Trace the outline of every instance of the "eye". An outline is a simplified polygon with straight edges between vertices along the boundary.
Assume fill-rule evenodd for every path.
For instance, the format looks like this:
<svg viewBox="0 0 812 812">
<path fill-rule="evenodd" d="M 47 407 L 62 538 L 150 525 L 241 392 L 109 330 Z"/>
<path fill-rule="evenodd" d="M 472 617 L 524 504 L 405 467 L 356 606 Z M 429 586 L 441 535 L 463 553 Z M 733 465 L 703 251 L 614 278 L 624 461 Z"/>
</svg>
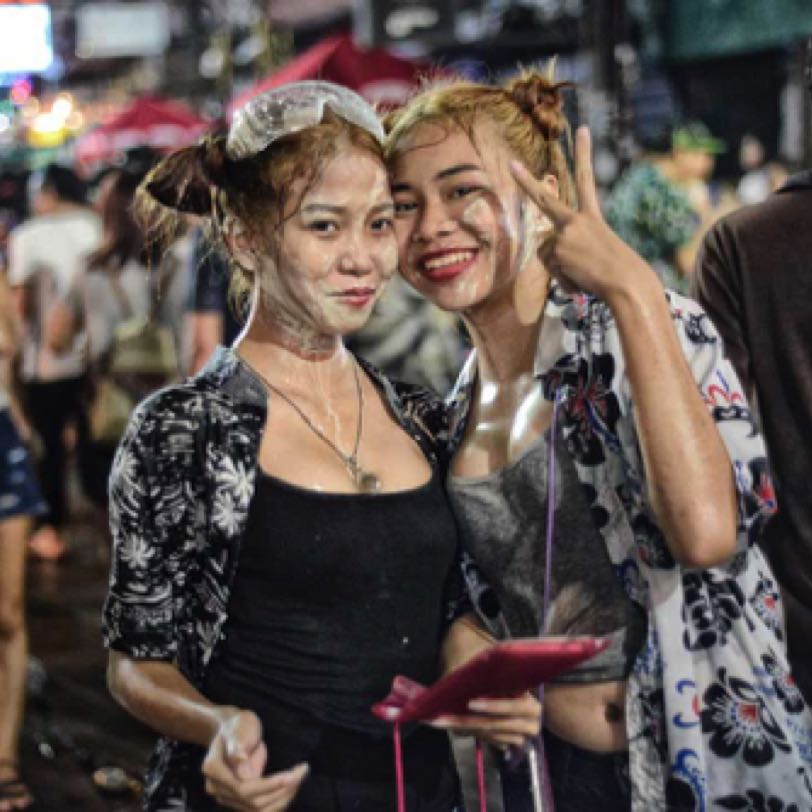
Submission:
<svg viewBox="0 0 812 812">
<path fill-rule="evenodd" d="M 338 230 L 339 226 L 335 221 L 325 220 L 319 220 L 311 222 L 307 225 L 307 229 L 316 233 L 329 234 L 333 233 Z"/>
<path fill-rule="evenodd" d="M 450 193 L 450 197 L 453 199 L 460 199 L 475 193 L 481 191 L 481 187 L 472 185 L 460 185 L 453 188 Z"/>
<path fill-rule="evenodd" d="M 393 220 L 389 217 L 383 217 L 377 218 L 371 223 L 372 230 L 376 232 L 385 232 L 391 230 L 393 227 Z"/>
<path fill-rule="evenodd" d="M 416 202 L 405 200 L 396 200 L 394 206 L 396 216 L 408 214 L 416 209 Z"/>
</svg>

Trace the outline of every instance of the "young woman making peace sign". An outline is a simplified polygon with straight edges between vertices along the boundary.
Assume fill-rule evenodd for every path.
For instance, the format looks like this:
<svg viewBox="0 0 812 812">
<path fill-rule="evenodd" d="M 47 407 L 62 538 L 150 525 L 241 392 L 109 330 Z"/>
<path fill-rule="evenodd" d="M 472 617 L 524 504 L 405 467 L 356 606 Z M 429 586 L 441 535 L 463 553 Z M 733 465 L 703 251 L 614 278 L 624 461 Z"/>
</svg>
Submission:
<svg viewBox="0 0 812 812">
<path fill-rule="evenodd" d="M 395 203 L 401 274 L 441 308 L 462 314 L 475 349 L 453 393 L 452 463 L 447 483 L 468 550 L 489 584 L 481 583 L 471 567 L 469 585 L 482 621 L 496 637 L 550 634 L 605 634 L 612 642 L 604 653 L 546 689 L 544 705 L 545 746 L 557 811 L 737 808 L 760 804 L 802 809 L 810 805 L 810 716 L 788 672 L 778 591 L 755 540 L 772 504 L 763 446 L 713 327 L 697 304 L 662 288 L 652 269 L 611 231 L 602 218 L 591 167 L 589 133 L 577 132 L 574 187 L 560 142 L 567 129 L 560 86 L 532 71 L 501 87 L 458 82 L 427 89 L 391 118 L 387 149 Z M 555 508 L 554 527 L 546 520 L 549 502 Z M 517 777 L 503 776 L 508 794 Z"/>
</svg>

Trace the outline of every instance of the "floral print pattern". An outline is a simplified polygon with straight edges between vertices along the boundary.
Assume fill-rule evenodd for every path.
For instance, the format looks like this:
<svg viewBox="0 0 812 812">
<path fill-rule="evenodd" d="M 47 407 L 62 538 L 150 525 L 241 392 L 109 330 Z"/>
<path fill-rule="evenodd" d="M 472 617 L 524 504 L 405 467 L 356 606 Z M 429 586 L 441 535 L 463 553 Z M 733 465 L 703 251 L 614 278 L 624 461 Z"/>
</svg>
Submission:
<svg viewBox="0 0 812 812">
<path fill-rule="evenodd" d="M 559 424 L 614 568 L 629 597 L 648 615 L 648 637 L 629 676 L 626 701 L 633 811 L 722 809 L 809 810 L 812 806 L 812 716 L 794 685 L 786 658 L 781 600 L 773 575 L 756 541 L 775 506 L 763 446 L 732 368 L 724 357 L 720 339 L 699 305 L 675 292 L 665 291 L 674 327 L 699 389 L 729 453 L 738 506 L 737 553 L 724 565 L 703 571 L 686 571 L 674 561 L 648 501 L 644 468 L 634 423 L 634 405 L 618 330 L 606 303 L 582 294 L 567 296 L 554 284 L 544 315 L 534 369 L 546 397 L 559 403 Z M 471 355 L 451 396 L 451 451 L 458 447 L 464 433 L 477 362 Z M 497 634 L 504 619 L 473 563 L 464 570 L 470 593 L 483 621 Z"/>
<path fill-rule="evenodd" d="M 777 749 L 790 753 L 791 747 L 784 732 L 766 706 L 763 693 L 756 690 L 753 685 L 741 679 L 728 676 L 725 667 L 718 670 L 718 680 L 709 687 L 703 698 L 703 708 L 700 713 L 703 733 L 709 734 L 708 744 L 711 750 L 724 759 L 739 755 L 748 766 L 762 767 L 771 763 Z"/>
<path fill-rule="evenodd" d="M 114 544 L 109 591 L 102 616 L 105 645 L 135 658 L 170 661 L 199 689 L 203 684 L 207 665 L 226 621 L 229 593 L 254 487 L 258 449 L 266 415 L 266 389 L 231 350 L 220 348 L 199 376 L 153 395 L 137 408 L 118 449 L 110 479 L 110 521 Z M 438 399 L 420 387 L 392 383 L 358 359 L 385 396 L 392 411 L 405 430 L 414 438 L 432 465 L 444 466 L 447 441 L 445 409 Z M 152 755 L 145 788 L 145 808 L 152 810 L 187 809 L 185 790 L 187 769 L 199 768 L 200 754 L 192 746 L 162 737 Z M 465 603 L 448 605 L 449 619 L 467 607 Z"/>
</svg>

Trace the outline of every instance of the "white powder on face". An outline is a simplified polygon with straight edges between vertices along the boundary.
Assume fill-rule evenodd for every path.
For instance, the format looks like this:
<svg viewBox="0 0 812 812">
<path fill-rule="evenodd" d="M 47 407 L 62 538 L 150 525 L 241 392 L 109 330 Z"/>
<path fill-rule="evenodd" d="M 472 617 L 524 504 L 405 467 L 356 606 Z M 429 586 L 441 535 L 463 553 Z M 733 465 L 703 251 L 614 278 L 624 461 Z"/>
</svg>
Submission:
<svg viewBox="0 0 812 812">
<path fill-rule="evenodd" d="M 534 206 L 529 205 L 527 199 L 523 198 L 520 203 L 520 232 L 519 249 L 517 261 L 517 269 L 519 273 L 526 269 L 530 263 L 535 257 L 544 237 L 548 233 L 552 226 L 548 219 L 541 214 Z"/>
<path fill-rule="evenodd" d="M 484 236 L 487 232 L 487 223 L 491 216 L 490 208 L 484 197 L 479 196 L 470 203 L 464 210 L 460 219 L 462 224 L 475 233 L 480 242 L 484 240 Z"/>
</svg>

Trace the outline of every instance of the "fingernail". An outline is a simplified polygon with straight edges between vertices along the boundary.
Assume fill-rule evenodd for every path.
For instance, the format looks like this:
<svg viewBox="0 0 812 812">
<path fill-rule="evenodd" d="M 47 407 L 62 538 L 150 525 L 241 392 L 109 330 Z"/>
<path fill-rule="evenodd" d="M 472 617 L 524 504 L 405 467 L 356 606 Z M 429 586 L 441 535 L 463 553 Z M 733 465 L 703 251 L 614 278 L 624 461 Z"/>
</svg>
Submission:
<svg viewBox="0 0 812 812">
<path fill-rule="evenodd" d="M 309 770 L 309 765 L 306 763 L 300 763 L 288 771 L 288 775 L 293 779 L 298 779 L 305 775 Z"/>
<path fill-rule="evenodd" d="M 468 704 L 469 709 L 476 711 L 487 711 L 490 707 L 488 702 L 484 700 L 471 700 Z"/>
</svg>

